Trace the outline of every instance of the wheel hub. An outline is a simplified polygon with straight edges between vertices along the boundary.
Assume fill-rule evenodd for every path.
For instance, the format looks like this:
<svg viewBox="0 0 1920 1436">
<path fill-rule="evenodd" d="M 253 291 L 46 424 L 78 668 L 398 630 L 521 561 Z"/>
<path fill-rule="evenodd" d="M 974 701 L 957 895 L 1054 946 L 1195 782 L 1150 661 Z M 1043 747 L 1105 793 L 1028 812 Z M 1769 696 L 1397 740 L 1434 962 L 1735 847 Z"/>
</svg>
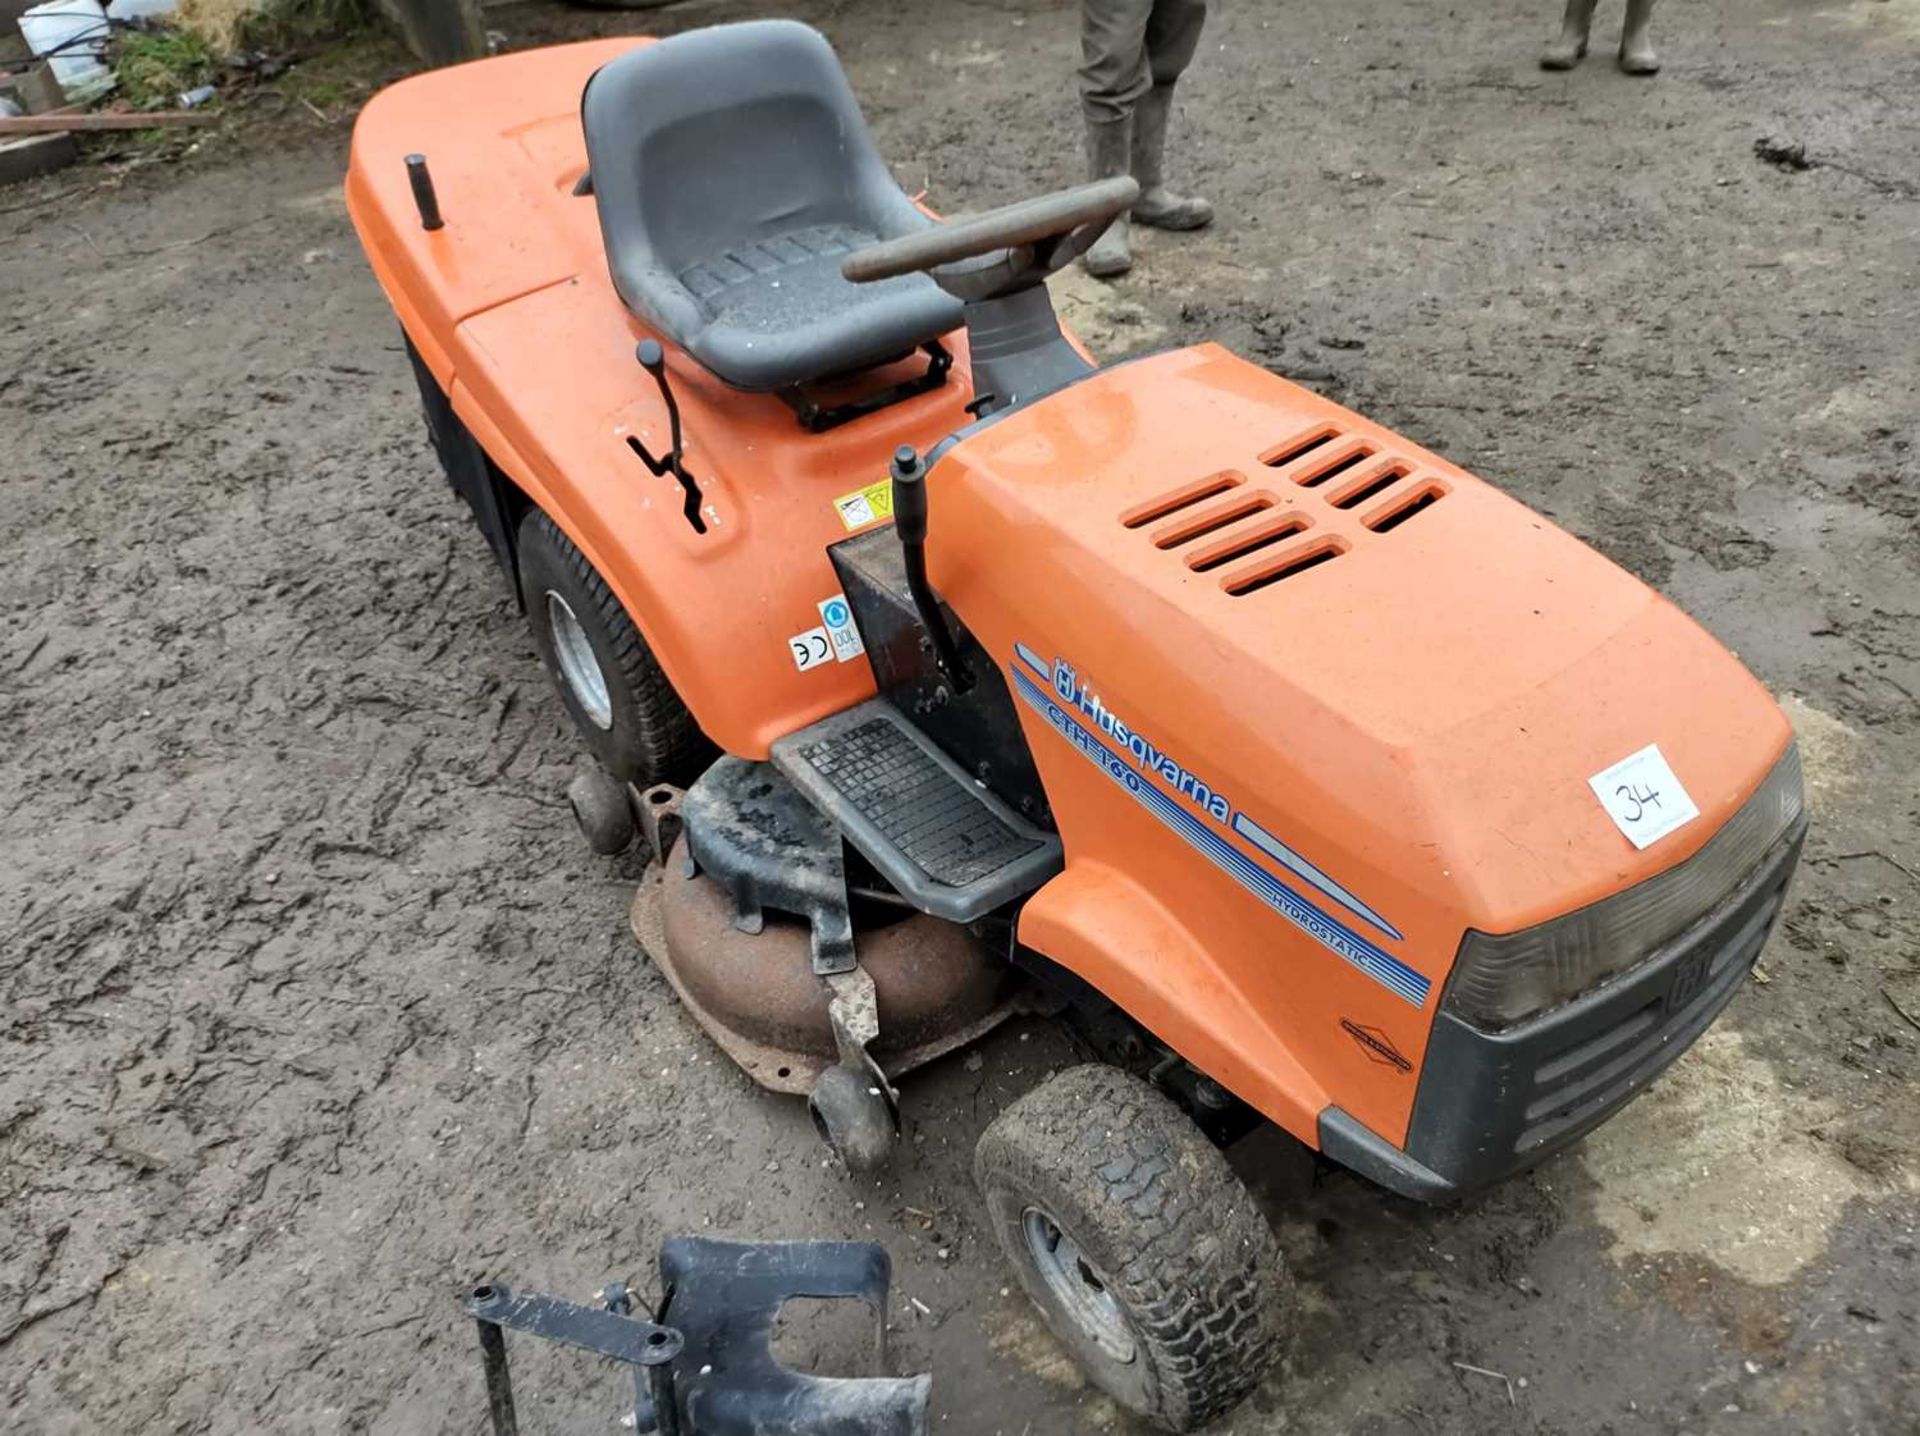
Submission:
<svg viewBox="0 0 1920 1436">
<path fill-rule="evenodd" d="M 612 728 L 612 707 L 609 687 L 583 627 L 567 601 L 555 591 L 549 589 L 545 595 L 548 620 L 556 659 L 563 680 L 579 708 L 594 725 L 604 731 Z"/>
<path fill-rule="evenodd" d="M 1122 1364 L 1133 1361 L 1138 1347 L 1130 1327 L 1105 1278 L 1085 1258 L 1075 1241 L 1039 1207 L 1028 1207 L 1022 1217 L 1022 1231 L 1038 1271 L 1061 1307 L 1110 1359 Z"/>
</svg>

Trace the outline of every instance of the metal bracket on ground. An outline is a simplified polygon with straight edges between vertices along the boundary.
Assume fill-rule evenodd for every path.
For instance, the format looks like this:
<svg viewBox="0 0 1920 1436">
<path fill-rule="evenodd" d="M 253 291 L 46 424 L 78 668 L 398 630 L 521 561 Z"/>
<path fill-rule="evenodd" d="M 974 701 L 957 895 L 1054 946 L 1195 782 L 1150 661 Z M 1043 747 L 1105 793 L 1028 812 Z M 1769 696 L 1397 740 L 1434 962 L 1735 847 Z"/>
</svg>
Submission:
<svg viewBox="0 0 1920 1436">
<path fill-rule="evenodd" d="M 665 1301 L 657 1322 L 633 1316 L 626 1287 L 610 1283 L 596 1308 L 541 1294 L 516 1295 L 503 1283 L 485 1283 L 469 1293 L 464 1308 L 478 1325 L 493 1436 L 519 1436 L 505 1337 L 509 1330 L 606 1356 L 632 1367 L 635 1383 L 632 1429 L 661 1436 L 742 1436 L 776 1430 L 795 1436 L 926 1436 L 930 1376 L 899 1378 L 884 1374 L 890 1260 L 878 1244 L 825 1242 L 745 1243 L 675 1237 L 663 1244 L 659 1266 Z M 771 1353 L 771 1332 L 783 1305 L 797 1297 L 863 1301 L 874 1314 L 876 1376 L 827 1379 L 789 1370 Z"/>
</svg>

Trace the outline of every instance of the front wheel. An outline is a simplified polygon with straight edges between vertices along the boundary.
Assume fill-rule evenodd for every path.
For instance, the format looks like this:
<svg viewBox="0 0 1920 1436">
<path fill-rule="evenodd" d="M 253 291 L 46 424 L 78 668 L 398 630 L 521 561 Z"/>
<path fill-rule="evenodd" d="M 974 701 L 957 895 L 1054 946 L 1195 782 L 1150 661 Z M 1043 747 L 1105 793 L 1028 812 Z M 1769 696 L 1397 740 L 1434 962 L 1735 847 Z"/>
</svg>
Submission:
<svg viewBox="0 0 1920 1436">
<path fill-rule="evenodd" d="M 595 763 L 584 766 L 570 782 L 566 794 L 577 824 L 592 850 L 603 856 L 617 855 L 631 845 L 636 834 L 634 815 L 627 787 Z"/>
<path fill-rule="evenodd" d="M 544 512 L 534 508 L 520 524 L 517 551 L 521 591 L 535 646 L 582 740 L 604 768 L 616 778 L 644 789 L 662 782 L 687 783 L 710 751 L 702 733 L 615 595 L 588 560 Z"/>
<path fill-rule="evenodd" d="M 1091 1065 L 1072 1068 L 1018 1101 L 987 1129 L 976 1148 L 975 1171 L 999 1243 L 1048 1325 L 1101 1389 L 1128 1408 L 1172 1431 L 1187 1431 L 1227 1412 L 1251 1390 L 1277 1356 L 1290 1281 L 1273 1233 L 1225 1159 L 1172 1102 L 1150 1086 L 1111 1067 Z"/>
<path fill-rule="evenodd" d="M 843 1064 L 827 1068 L 818 1079 L 808 1099 L 809 1110 L 820 1136 L 853 1173 L 866 1174 L 879 1170 L 891 1154 L 898 1134 L 898 1121 L 876 1078 Z"/>
</svg>

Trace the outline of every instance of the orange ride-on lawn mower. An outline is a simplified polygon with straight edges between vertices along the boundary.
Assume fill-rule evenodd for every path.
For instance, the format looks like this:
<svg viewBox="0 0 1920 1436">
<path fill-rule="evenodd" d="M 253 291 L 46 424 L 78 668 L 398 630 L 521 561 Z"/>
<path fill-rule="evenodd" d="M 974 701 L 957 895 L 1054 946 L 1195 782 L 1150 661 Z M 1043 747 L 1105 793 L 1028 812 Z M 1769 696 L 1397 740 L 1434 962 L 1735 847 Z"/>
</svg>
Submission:
<svg viewBox="0 0 1920 1436">
<path fill-rule="evenodd" d="M 823 1133 L 855 1168 L 887 1156 L 901 1075 L 1031 1003 L 1070 1018 L 1102 1061 L 1058 1076 L 1002 1113 L 979 1142 L 975 1168 L 998 1240 L 1052 1327 L 1107 1392 L 1176 1429 L 1221 1412 L 1255 1382 L 1279 1335 L 1285 1273 L 1273 1237 L 1217 1148 L 1264 1119 L 1397 1194 L 1442 1201 L 1522 1170 L 1594 1128 L 1692 1043 L 1738 991 L 1776 917 L 1805 832 L 1799 761 L 1784 714 L 1732 656 L 1668 602 L 1535 513 L 1418 445 L 1209 344 L 1097 369 L 1058 325 L 1045 287 L 1138 192 L 1122 177 L 941 225 L 895 185 L 825 40 L 798 23 L 765 22 L 520 53 L 408 79 L 370 102 L 356 128 L 347 191 L 354 224 L 408 337 L 438 455 L 519 593 L 540 652 L 598 769 L 571 790 L 583 827 L 603 852 L 645 830 L 660 858 L 634 911 L 641 940 L 712 1037 L 763 1086 L 807 1096 Z"/>
</svg>

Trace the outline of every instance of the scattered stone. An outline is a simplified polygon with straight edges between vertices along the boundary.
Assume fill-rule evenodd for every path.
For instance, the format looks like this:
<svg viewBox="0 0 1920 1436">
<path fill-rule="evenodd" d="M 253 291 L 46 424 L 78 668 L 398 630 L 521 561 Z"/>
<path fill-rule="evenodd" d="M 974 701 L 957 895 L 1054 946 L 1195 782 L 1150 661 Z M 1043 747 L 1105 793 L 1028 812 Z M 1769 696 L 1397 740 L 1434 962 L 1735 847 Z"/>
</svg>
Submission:
<svg viewBox="0 0 1920 1436">
<path fill-rule="evenodd" d="M 1783 140 L 1773 137 L 1762 137 L 1754 142 L 1754 155 L 1764 162 L 1786 171 L 1798 172 L 1814 168 L 1817 162 L 1809 158 L 1804 142 Z"/>
</svg>

